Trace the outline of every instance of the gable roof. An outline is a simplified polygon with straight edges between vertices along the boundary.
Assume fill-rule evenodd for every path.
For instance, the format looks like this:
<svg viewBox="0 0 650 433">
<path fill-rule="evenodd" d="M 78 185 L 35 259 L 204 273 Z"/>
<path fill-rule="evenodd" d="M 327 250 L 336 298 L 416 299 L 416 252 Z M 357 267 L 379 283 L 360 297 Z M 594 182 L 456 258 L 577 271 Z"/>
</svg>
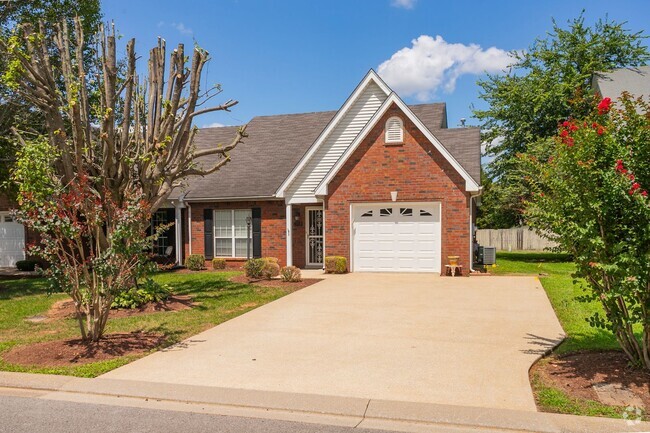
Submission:
<svg viewBox="0 0 650 433">
<path fill-rule="evenodd" d="M 431 132 L 404 102 L 398 97 L 396 93 L 392 92 L 372 118 L 366 125 L 336 163 L 319 184 L 315 191 L 315 195 L 326 195 L 329 182 L 330 182 L 375 125 L 378 120 L 383 116 L 390 106 L 395 105 L 401 110 L 429 141 L 464 179 L 466 190 L 475 192 L 480 190 L 479 182 L 475 181 L 463 166 L 458 161 L 448 149 L 443 146 L 439 139 L 434 136 Z"/>
<path fill-rule="evenodd" d="M 604 97 L 617 98 L 625 91 L 636 97 L 644 96 L 646 98 L 650 98 L 650 66 L 642 66 L 634 68 L 622 68 L 614 70 L 610 72 L 599 72 L 594 74 L 593 81 L 593 87 Z"/>
<path fill-rule="evenodd" d="M 315 151 L 319 142 L 323 140 L 363 91 L 370 84 L 378 86 L 392 101 L 398 101 L 402 109 L 465 179 L 469 190 L 477 190 L 480 179 L 480 136 L 477 128 L 447 129 L 446 105 L 442 103 L 424 104 L 406 106 L 371 69 L 340 110 L 308 113 L 253 117 L 247 127 L 248 138 L 230 152 L 231 161 L 215 173 L 202 177 L 193 177 L 186 179 L 184 187 L 176 189 L 170 197 L 170 201 L 183 196 L 187 201 L 250 199 L 265 199 L 277 197 L 282 188 L 290 185 L 292 179 Z M 200 129 L 195 138 L 194 143 L 198 150 L 229 143 L 235 135 L 238 126 Z M 198 166 L 208 167 L 216 162 L 218 155 L 210 155 L 197 161 Z"/>
</svg>

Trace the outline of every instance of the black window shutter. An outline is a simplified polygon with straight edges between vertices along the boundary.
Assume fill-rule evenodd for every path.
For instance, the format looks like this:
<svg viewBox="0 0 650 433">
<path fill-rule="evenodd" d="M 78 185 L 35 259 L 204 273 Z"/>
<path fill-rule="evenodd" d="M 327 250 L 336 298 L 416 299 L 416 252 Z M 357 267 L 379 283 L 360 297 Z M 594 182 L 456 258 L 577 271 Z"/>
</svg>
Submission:
<svg viewBox="0 0 650 433">
<path fill-rule="evenodd" d="M 167 214 L 166 217 L 167 223 L 174 223 L 173 225 L 169 227 L 166 231 L 166 235 L 169 241 L 170 246 L 175 247 L 171 254 L 175 254 L 176 244 L 175 225 L 175 208 L 170 208 L 166 210 Z"/>
<path fill-rule="evenodd" d="M 261 221 L 262 223 L 261 214 L 261 208 L 251 208 L 252 224 L 252 243 L 253 257 L 258 258 L 262 257 L 261 244 Z"/>
<path fill-rule="evenodd" d="M 204 255 L 207 260 L 213 259 L 214 255 L 214 239 L 213 226 L 214 228 L 213 219 L 213 209 L 204 209 Z"/>
</svg>

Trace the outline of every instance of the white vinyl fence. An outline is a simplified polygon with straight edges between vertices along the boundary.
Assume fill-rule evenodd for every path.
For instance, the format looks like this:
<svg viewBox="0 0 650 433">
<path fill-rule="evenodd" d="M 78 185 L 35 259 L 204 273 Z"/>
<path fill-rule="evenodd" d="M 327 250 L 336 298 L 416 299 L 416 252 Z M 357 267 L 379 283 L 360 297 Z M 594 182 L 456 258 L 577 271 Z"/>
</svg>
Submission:
<svg viewBox="0 0 650 433">
<path fill-rule="evenodd" d="M 476 231 L 476 237 L 480 246 L 493 246 L 499 251 L 541 251 L 553 247 L 557 244 L 542 237 L 527 227 L 516 227 L 508 229 L 480 229 Z"/>
</svg>

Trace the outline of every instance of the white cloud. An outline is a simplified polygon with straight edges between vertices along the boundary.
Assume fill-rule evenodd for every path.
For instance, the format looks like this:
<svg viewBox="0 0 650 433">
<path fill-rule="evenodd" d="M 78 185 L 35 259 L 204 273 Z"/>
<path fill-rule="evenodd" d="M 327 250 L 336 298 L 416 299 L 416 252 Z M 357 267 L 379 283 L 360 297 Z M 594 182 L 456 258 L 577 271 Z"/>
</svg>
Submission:
<svg viewBox="0 0 650 433">
<path fill-rule="evenodd" d="M 159 21 L 157 25 L 158 28 L 164 27 L 166 26 L 171 27 L 178 31 L 180 33 L 184 35 L 192 35 L 194 31 L 190 28 L 185 26 L 185 24 L 181 22 L 176 22 L 168 23 L 164 21 Z"/>
<path fill-rule="evenodd" d="M 413 9 L 417 0 L 391 0 L 391 5 L 394 7 L 408 9 Z"/>
<path fill-rule="evenodd" d="M 194 31 L 190 28 L 185 26 L 184 23 L 180 22 L 178 23 L 175 22 L 171 23 L 172 28 L 173 27 L 182 34 L 185 35 L 192 35 Z"/>
<path fill-rule="evenodd" d="M 218 122 L 214 122 L 203 126 L 203 128 L 215 128 L 228 126 L 226 125 Z"/>
<path fill-rule="evenodd" d="M 502 71 L 510 65 L 513 59 L 507 51 L 494 47 L 484 49 L 476 44 L 448 43 L 439 35 L 434 38 L 427 35 L 422 35 L 416 39 L 412 40 L 412 46 L 400 49 L 378 67 L 378 73 L 396 92 L 404 96 L 414 96 L 421 101 L 427 101 L 433 99 L 440 88 L 449 93 L 454 91 L 457 79 L 462 75 L 467 74 L 479 75 L 488 72 L 493 73 Z"/>
</svg>

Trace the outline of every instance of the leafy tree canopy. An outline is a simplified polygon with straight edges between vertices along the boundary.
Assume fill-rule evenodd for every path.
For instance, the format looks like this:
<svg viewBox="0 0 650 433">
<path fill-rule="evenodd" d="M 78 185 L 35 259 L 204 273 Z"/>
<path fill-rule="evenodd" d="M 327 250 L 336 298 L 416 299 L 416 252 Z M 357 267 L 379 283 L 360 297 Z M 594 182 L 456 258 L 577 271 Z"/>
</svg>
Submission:
<svg viewBox="0 0 650 433">
<path fill-rule="evenodd" d="M 529 191 L 521 187 L 521 174 L 517 154 L 530 152 L 533 146 L 538 151 L 546 148 L 532 145 L 556 134 L 559 123 L 568 118 L 580 118 L 589 114 L 590 106 L 584 102 L 592 91 L 592 79 L 595 72 L 610 71 L 617 68 L 642 66 L 650 59 L 650 53 L 644 44 L 646 37 L 642 32 L 633 32 L 626 28 L 625 24 L 601 19 L 592 26 L 586 24 L 582 13 L 578 18 L 571 20 L 565 29 L 553 21 L 553 30 L 544 38 L 537 39 L 525 52 L 513 52 L 513 63 L 506 75 L 491 75 L 477 83 L 483 89 L 480 97 L 489 104 L 489 108 L 475 111 L 474 115 L 481 121 L 484 134 L 483 139 L 488 142 L 487 154 L 496 157 L 487 167 L 487 173 L 494 182 L 492 195 L 487 195 L 483 201 L 487 213 L 521 214 L 521 199 L 528 196 Z M 510 196 L 516 189 L 521 189 L 519 198 L 515 201 Z M 506 215 L 495 219 L 505 221 L 512 219 Z"/>
<path fill-rule="evenodd" d="M 44 31 L 51 37 L 53 33 L 54 25 L 64 19 L 73 25 L 73 18 L 77 16 L 81 17 L 84 33 L 90 36 L 95 34 L 102 19 L 100 0 L 14 0 L 3 3 L 0 12 L 0 36 L 5 38 L 12 34 L 18 25 L 25 23 L 30 23 L 37 28 L 40 22 L 44 22 Z M 10 183 L 4 183 L 8 179 L 11 168 L 15 166 L 16 149 L 15 140 L 10 130 L 12 126 L 19 130 L 32 132 L 37 135 L 45 133 L 45 127 L 41 113 L 30 103 L 9 87 L 3 78 L 8 68 L 8 55 L 0 48 L 0 191 L 13 192 L 7 189 Z M 92 48 L 95 41 L 89 37 L 84 48 L 85 54 L 85 62 L 87 66 L 92 60 Z"/>
</svg>

